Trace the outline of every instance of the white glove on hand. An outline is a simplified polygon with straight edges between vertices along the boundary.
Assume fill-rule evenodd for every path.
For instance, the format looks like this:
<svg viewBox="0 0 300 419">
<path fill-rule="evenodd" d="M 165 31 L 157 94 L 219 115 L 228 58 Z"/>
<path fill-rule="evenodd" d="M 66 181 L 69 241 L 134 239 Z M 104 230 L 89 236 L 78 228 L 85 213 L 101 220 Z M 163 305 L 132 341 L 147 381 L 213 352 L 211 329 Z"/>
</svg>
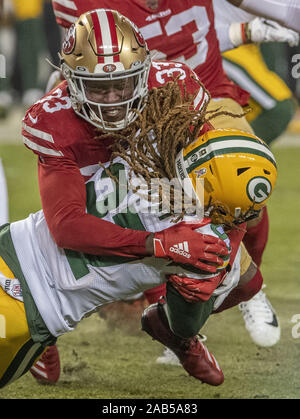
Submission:
<svg viewBox="0 0 300 419">
<path fill-rule="evenodd" d="M 276 22 L 271 20 L 265 20 L 267 19 L 257 17 L 248 23 L 248 30 L 250 34 L 250 41 L 255 43 L 260 42 L 287 42 L 291 48 L 292 47 L 297 46 L 299 42 L 299 33 L 296 32 L 290 29 L 285 28 Z"/>
<path fill-rule="evenodd" d="M 250 43 L 273 42 L 286 42 L 292 47 L 298 45 L 299 41 L 299 33 L 292 30 L 284 27 L 274 21 L 265 19 L 263 18 L 257 17 L 249 22 L 241 23 L 232 23 L 229 28 L 229 37 L 232 44 L 236 47 L 240 45 Z"/>
</svg>

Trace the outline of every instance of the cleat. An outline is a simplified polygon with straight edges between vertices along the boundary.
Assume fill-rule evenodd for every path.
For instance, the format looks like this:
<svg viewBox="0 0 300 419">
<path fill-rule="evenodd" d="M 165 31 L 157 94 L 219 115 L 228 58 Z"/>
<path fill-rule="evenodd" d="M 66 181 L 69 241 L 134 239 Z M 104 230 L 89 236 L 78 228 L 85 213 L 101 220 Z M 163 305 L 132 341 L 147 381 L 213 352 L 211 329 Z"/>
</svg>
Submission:
<svg viewBox="0 0 300 419">
<path fill-rule="evenodd" d="M 48 347 L 37 362 L 29 369 L 34 378 L 41 384 L 54 384 L 58 381 L 60 374 L 60 364 L 59 353 L 56 345 Z"/>
<path fill-rule="evenodd" d="M 213 355 L 208 350 L 204 344 L 200 340 L 199 336 L 197 335 L 191 338 L 185 339 L 175 335 L 170 328 L 164 308 L 165 303 L 160 302 L 151 305 L 145 310 L 142 316 L 142 329 L 150 335 L 153 339 L 158 341 L 173 351 L 178 358 L 181 364 L 188 374 L 205 383 L 216 386 L 222 384 L 224 380 L 224 376 L 221 369 Z"/>
<path fill-rule="evenodd" d="M 177 366 L 181 366 L 181 364 L 178 358 L 174 352 L 167 347 L 166 347 L 162 355 L 156 359 L 156 363 L 160 364 Z M 203 342 L 207 340 L 207 338 L 205 335 L 201 335 L 199 334 L 198 336 L 200 341 Z"/>
<path fill-rule="evenodd" d="M 281 332 L 279 322 L 274 309 L 263 291 L 259 291 L 250 301 L 239 303 L 239 308 L 241 311 L 245 322 L 245 326 L 256 345 L 263 347 L 270 347 L 276 344 L 280 339 L 280 334 Z"/>
</svg>

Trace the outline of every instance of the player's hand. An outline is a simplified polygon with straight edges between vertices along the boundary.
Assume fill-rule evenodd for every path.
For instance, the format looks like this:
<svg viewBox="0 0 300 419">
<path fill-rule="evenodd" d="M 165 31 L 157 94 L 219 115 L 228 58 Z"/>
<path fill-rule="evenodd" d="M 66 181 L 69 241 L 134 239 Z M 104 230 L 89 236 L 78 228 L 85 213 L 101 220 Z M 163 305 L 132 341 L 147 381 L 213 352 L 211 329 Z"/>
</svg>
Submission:
<svg viewBox="0 0 300 419">
<path fill-rule="evenodd" d="M 222 274 L 205 279 L 195 279 L 186 277 L 182 277 L 175 275 L 169 275 L 168 280 L 172 285 L 183 297 L 187 302 L 194 302 L 207 301 L 211 296 L 213 292 L 222 281 Z"/>
<path fill-rule="evenodd" d="M 154 255 L 157 257 L 172 259 L 175 263 L 189 264 L 201 270 L 213 273 L 217 272 L 217 266 L 220 266 L 224 263 L 220 256 L 225 256 L 230 254 L 224 241 L 216 237 L 199 233 L 194 230 L 203 226 L 203 222 L 194 223 L 186 222 L 182 222 L 171 227 L 154 234 L 153 245 L 154 243 Z"/>
<path fill-rule="evenodd" d="M 250 36 L 250 41 L 255 43 L 264 42 L 287 42 L 291 48 L 292 47 L 297 46 L 299 42 L 299 34 L 293 30 L 285 28 L 276 22 L 271 20 L 266 19 L 257 17 L 248 23 L 249 34 Z"/>
</svg>

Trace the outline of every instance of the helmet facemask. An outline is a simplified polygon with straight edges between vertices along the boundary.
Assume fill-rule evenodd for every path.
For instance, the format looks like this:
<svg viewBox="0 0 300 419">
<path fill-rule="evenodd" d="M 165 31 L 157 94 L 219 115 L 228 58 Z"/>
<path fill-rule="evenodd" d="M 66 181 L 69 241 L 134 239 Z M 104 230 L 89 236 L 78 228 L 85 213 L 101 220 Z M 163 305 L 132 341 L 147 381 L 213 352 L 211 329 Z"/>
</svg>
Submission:
<svg viewBox="0 0 300 419">
<path fill-rule="evenodd" d="M 249 206 L 249 208 L 243 212 L 239 206 L 235 208 L 234 215 L 230 210 L 230 209 L 223 204 L 218 202 L 213 202 L 215 203 L 210 202 L 205 208 L 204 212 L 206 217 L 211 218 L 213 223 L 218 224 L 222 224 L 226 229 L 230 229 L 241 224 L 249 221 L 260 216 L 261 209 L 254 209 L 255 203 Z"/>
</svg>

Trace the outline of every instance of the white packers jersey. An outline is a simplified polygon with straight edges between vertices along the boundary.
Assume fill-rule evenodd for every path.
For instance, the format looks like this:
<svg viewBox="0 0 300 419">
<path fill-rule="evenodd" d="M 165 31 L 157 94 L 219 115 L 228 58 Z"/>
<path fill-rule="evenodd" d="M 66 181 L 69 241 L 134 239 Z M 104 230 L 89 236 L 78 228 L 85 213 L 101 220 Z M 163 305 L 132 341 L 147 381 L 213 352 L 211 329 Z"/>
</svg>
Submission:
<svg viewBox="0 0 300 419">
<path fill-rule="evenodd" d="M 73 330 L 81 319 L 98 309 L 101 305 L 119 300 L 126 300 L 147 289 L 152 288 L 166 281 L 166 275 L 173 274 L 188 276 L 201 279 L 209 276 L 209 274 L 190 272 L 185 265 L 180 266 L 169 260 L 150 257 L 136 259 L 114 256 L 94 256 L 60 248 L 55 244 L 47 227 L 43 212 L 39 211 L 24 220 L 12 223 L 10 227 L 10 232 L 18 260 L 27 283 L 38 310 L 51 334 L 56 337 L 68 331 Z M 87 212 L 98 217 L 126 228 L 156 232 L 173 225 L 172 218 L 155 211 L 155 205 L 149 207 L 154 211 L 145 210 L 149 205 L 147 200 L 127 188 L 128 167 L 120 158 L 109 167 L 115 176 L 121 175 L 120 181 L 124 187 L 119 189 L 102 168 L 87 182 Z M 239 281 L 239 260 L 236 261 L 236 269 L 232 269 L 222 286 L 222 294 Z M 222 228 L 208 224 L 198 230 L 202 233 L 225 238 Z"/>
</svg>

